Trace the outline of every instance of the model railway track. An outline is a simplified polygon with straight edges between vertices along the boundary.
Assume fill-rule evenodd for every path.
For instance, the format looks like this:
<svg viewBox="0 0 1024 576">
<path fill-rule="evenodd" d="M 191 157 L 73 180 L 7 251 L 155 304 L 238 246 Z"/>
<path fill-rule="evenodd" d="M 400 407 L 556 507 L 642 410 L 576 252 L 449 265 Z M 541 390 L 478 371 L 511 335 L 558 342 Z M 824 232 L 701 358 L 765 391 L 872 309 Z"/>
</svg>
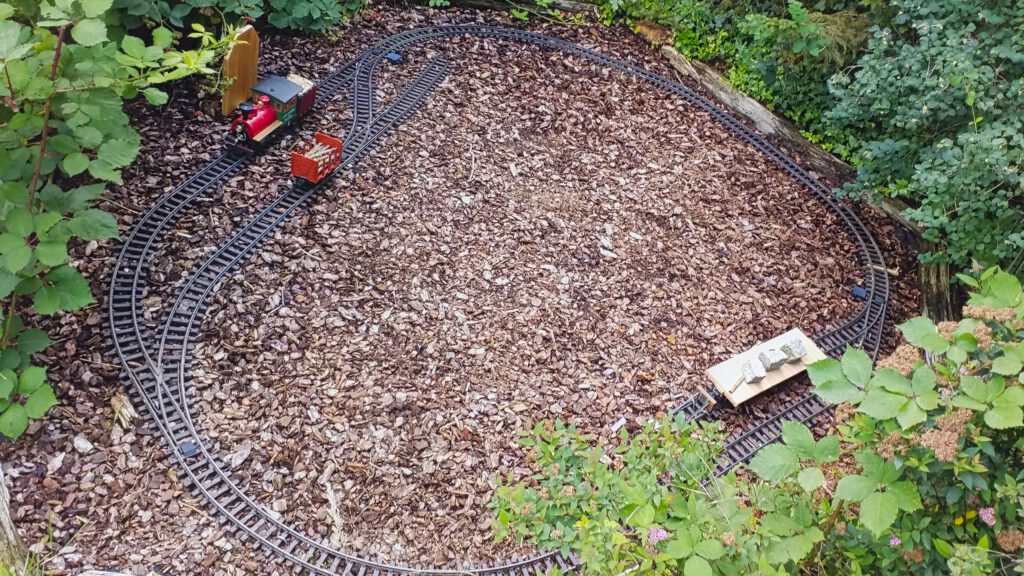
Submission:
<svg viewBox="0 0 1024 576">
<path fill-rule="evenodd" d="M 191 415 L 190 352 L 214 290 L 286 219 L 315 198 L 331 177 L 318 184 L 298 183 L 270 203 L 196 268 L 179 288 L 156 334 L 148 331 L 140 319 L 139 302 L 146 294 L 147 266 L 175 222 L 194 204 L 248 164 L 248 156 L 230 151 L 208 164 L 148 211 L 128 234 L 117 260 L 110 287 L 108 313 L 113 348 L 120 361 L 134 401 L 141 406 L 160 433 L 191 488 L 236 535 L 291 563 L 298 572 L 320 575 L 465 574 L 503 576 L 543 574 L 556 567 L 566 571 L 577 566 L 575 559 L 550 553 L 465 569 L 441 569 L 398 566 L 337 550 L 294 529 L 249 496 L 207 444 Z M 376 73 L 384 54 L 425 42 L 457 35 L 528 43 L 574 55 L 638 78 L 678 96 L 715 119 L 742 140 L 761 152 L 813 193 L 817 199 L 837 215 L 857 247 L 868 298 L 861 310 L 815 340 L 830 354 L 838 354 L 848 343 L 877 354 L 885 319 L 889 289 L 884 260 L 876 242 L 853 212 L 791 159 L 734 118 L 685 87 L 633 65 L 561 40 L 519 30 L 473 25 L 413 29 L 387 38 L 319 82 L 316 106 L 346 91 L 353 115 L 343 150 L 342 168 L 352 168 L 392 130 L 410 117 L 448 73 L 448 62 L 432 59 L 390 106 L 378 114 L 374 94 Z M 807 395 L 777 415 L 729 442 L 721 471 L 747 460 L 761 447 L 776 440 L 783 420 L 811 420 L 828 409 L 814 397 Z M 694 420 L 716 415 L 701 396 L 687 400 L 677 411 Z"/>
</svg>

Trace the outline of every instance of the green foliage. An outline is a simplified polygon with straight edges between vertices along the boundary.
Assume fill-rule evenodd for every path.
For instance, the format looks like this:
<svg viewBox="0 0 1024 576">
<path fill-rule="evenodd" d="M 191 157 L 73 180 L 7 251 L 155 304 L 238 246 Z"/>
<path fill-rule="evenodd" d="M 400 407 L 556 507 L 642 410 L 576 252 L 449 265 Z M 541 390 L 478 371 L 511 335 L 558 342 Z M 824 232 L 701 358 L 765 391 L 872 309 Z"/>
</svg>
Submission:
<svg viewBox="0 0 1024 576">
<path fill-rule="evenodd" d="M 496 510 L 495 530 L 499 539 L 512 536 L 543 548 L 579 553 L 588 574 L 673 573 L 696 575 L 755 573 L 788 574 L 824 538 L 818 527 L 812 489 L 789 484 L 777 487 L 761 482 L 752 483 L 731 473 L 719 479 L 712 473 L 723 437 L 714 426 L 699 427 L 667 418 L 647 423 L 635 437 L 622 432 L 619 445 L 608 452 L 593 445 L 592 439 L 579 434 L 574 427 L 556 423 L 539 424 L 520 442 L 529 448 L 541 473 L 527 482 L 500 485 L 490 506 Z M 787 454 L 785 466 L 788 472 L 801 460 L 812 462 L 835 460 L 839 445 L 816 443 L 806 428 L 794 426 L 786 429 L 794 447 L 775 446 Z M 765 466 L 780 474 L 779 465 L 762 460 L 755 466 Z M 812 473 L 803 475 L 807 487 L 817 482 Z"/>
<path fill-rule="evenodd" d="M 859 515 L 849 517 L 847 533 L 837 539 L 837 545 L 852 554 L 864 573 L 894 573 L 903 569 L 904 553 L 920 557 L 917 567 L 925 574 L 989 574 L 993 568 L 1009 569 L 1015 549 L 988 552 L 988 543 L 999 541 L 1024 521 L 1024 491 L 1019 486 L 1024 479 L 1023 442 L 1020 432 L 1024 425 L 1024 342 L 1024 299 L 1020 283 L 1012 274 L 992 268 L 976 278 L 964 275 L 963 281 L 974 288 L 963 322 L 936 324 L 921 316 L 898 326 L 908 343 L 875 371 L 864 353 L 849 348 L 841 360 L 826 359 L 808 368 L 818 394 L 831 403 L 844 403 L 856 412 L 839 427 L 843 440 L 861 448 L 855 454 L 859 472 L 842 477 L 835 488 L 835 499 L 859 505 Z"/>
<path fill-rule="evenodd" d="M 895 0 L 892 5 L 900 12 L 890 27 L 876 28 L 854 76 L 838 75 L 831 84 L 837 104 L 827 117 L 837 128 L 857 135 L 855 159 L 859 177 L 843 190 L 857 196 L 903 198 L 912 206 L 906 215 L 922 224 L 926 238 L 941 247 L 926 258 L 966 266 L 974 259 L 987 266 L 1000 263 L 1018 275 L 1024 266 L 1024 186 L 1020 176 L 1024 160 L 1024 126 L 1020 111 L 1024 108 L 1024 5 L 1014 0 Z"/>
<path fill-rule="evenodd" d="M 810 2 L 805 4 L 795 0 L 786 3 L 752 0 L 604 0 L 601 5 L 605 21 L 621 16 L 628 20 L 649 20 L 669 27 L 674 33 L 674 47 L 686 57 L 719 63 L 732 86 L 748 94 L 805 128 L 811 137 L 840 154 L 846 153 L 849 136 L 823 122 L 823 113 L 833 105 L 826 82 L 834 73 L 853 62 L 866 43 L 868 27 L 876 11 L 870 6 L 877 3 L 847 2 Z"/>
<path fill-rule="evenodd" d="M 178 1 L 158 0 L 114 0 L 113 9 L 105 18 L 130 30 L 151 22 L 162 22 L 179 29 L 188 29 L 193 22 L 209 26 L 232 25 L 245 19 L 256 19 L 265 18 L 270 25 L 277 28 L 316 33 L 323 33 L 355 15 L 365 4 L 365 0 L 182 0 Z"/>
<path fill-rule="evenodd" d="M 319 33 L 323 33 L 340 22 L 346 15 L 350 16 L 362 6 L 360 0 L 350 0 L 342 4 L 337 0 L 305 0 L 298 2 L 291 0 L 268 0 L 272 10 L 268 18 L 269 23 L 278 28 L 309 31 Z"/>
<path fill-rule="evenodd" d="M 163 103 L 168 97 L 156 86 L 195 73 L 213 73 L 209 63 L 223 45 L 197 25 L 192 35 L 200 47 L 191 51 L 172 50 L 172 32 L 161 27 L 151 31 L 151 43 L 123 33 L 117 42 L 110 40 L 106 23 L 112 0 L 62 0 L 37 6 L 35 24 L 27 26 L 28 16 L 0 3 L 0 62 L 5 80 L 0 86 L 0 203 L 0 298 L 7 304 L 0 316 L 0 433 L 15 439 L 25 431 L 30 420 L 42 417 L 58 400 L 46 380 L 46 369 L 31 364 L 32 355 L 42 351 L 52 342 L 42 330 L 25 327 L 19 311 L 29 307 L 39 315 L 78 310 L 95 302 L 88 283 L 69 262 L 68 245 L 74 241 L 95 241 L 118 237 L 118 227 L 113 215 L 90 206 L 104 191 L 103 181 L 121 183 L 121 169 L 136 159 L 140 140 L 122 109 L 122 100 L 142 95 L 150 102 Z"/>
</svg>

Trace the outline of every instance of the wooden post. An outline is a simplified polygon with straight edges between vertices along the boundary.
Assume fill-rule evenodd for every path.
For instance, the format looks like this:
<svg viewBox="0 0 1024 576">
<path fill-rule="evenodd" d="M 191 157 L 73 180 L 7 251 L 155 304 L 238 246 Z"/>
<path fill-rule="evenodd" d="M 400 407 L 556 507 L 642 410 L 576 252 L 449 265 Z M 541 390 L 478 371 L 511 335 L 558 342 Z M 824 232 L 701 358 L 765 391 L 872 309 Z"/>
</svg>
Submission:
<svg viewBox="0 0 1024 576">
<path fill-rule="evenodd" d="M 918 275 L 920 290 L 920 303 L 921 313 L 936 322 L 959 320 L 959 315 L 954 308 L 952 301 L 952 285 L 949 265 L 944 263 L 927 263 L 918 262 Z M 922 251 L 935 251 L 936 247 L 930 243 L 922 243 Z"/>
<path fill-rule="evenodd" d="M 1 465 L 0 468 L 0 567 L 6 568 L 13 574 L 19 574 L 24 565 L 27 551 L 14 524 L 10 507 L 10 497 Z"/>
<path fill-rule="evenodd" d="M 249 98 L 252 87 L 256 84 L 260 41 L 258 35 L 252 26 L 247 25 L 239 30 L 234 38 L 240 42 L 232 47 L 224 59 L 223 68 L 223 77 L 235 79 L 222 96 L 221 112 L 223 116 L 228 116 L 236 109 L 238 105 Z"/>
</svg>

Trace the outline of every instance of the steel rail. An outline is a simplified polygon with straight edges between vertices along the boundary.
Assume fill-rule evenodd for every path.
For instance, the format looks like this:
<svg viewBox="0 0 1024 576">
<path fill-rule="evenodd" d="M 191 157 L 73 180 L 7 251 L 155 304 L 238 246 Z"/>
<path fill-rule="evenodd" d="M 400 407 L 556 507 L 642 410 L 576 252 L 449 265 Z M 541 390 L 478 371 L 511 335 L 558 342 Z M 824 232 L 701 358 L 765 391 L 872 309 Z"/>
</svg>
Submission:
<svg viewBox="0 0 1024 576">
<path fill-rule="evenodd" d="M 172 450 L 173 457 L 188 476 L 193 492 L 203 497 L 221 521 L 229 524 L 233 532 L 295 565 L 296 570 L 311 574 L 475 574 L 500 576 L 539 574 L 557 566 L 565 570 L 577 566 L 576 560 L 550 553 L 464 569 L 438 569 L 394 565 L 335 550 L 298 532 L 251 499 L 211 453 L 190 414 L 189 346 L 215 289 L 248 254 L 298 208 L 309 203 L 321 187 L 297 185 L 265 208 L 190 276 L 167 313 L 153 359 L 153 341 L 138 321 L 135 302 L 142 297 L 146 262 L 167 228 L 199 195 L 225 179 L 199 182 L 199 192 L 185 191 L 201 171 L 150 210 L 133 229 L 119 254 L 108 305 L 113 345 L 124 366 L 133 397 L 145 406 L 146 411 Z M 317 105 L 349 86 L 352 120 L 345 148 L 351 151 L 343 160 L 345 168 L 354 165 L 392 128 L 408 117 L 437 82 L 427 90 L 417 87 L 426 71 L 380 116 L 375 115 L 374 81 L 383 53 L 446 37 L 469 36 L 528 43 L 582 57 L 640 79 L 676 95 L 713 118 L 800 183 L 837 216 L 857 248 L 858 259 L 864 267 L 868 300 L 855 314 L 815 339 L 832 355 L 848 344 L 864 348 L 873 356 L 877 354 L 886 315 L 889 285 L 883 256 L 870 232 L 850 209 L 795 162 L 750 129 L 691 90 L 637 66 L 561 40 L 519 30 L 477 25 L 459 25 L 408 30 L 390 37 L 367 50 L 318 84 Z M 726 447 L 727 458 L 719 464 L 720 471 L 745 460 L 759 448 L 776 440 L 783 419 L 806 421 L 829 409 L 814 397 L 808 395 L 732 441 Z M 709 409 L 683 404 L 680 412 L 699 419 L 714 415 Z M 396 105 L 411 98 L 416 104 L 393 114 Z M 164 360 L 177 364 L 165 369 Z M 122 319 L 132 317 L 127 327 Z"/>
</svg>

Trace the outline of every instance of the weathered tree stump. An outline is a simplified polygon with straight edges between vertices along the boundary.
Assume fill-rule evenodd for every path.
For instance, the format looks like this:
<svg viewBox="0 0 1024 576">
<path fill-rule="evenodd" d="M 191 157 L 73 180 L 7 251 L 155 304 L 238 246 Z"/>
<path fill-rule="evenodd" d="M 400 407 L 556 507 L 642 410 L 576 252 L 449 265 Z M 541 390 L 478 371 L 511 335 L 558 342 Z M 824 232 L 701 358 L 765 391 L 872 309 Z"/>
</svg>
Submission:
<svg viewBox="0 0 1024 576">
<path fill-rule="evenodd" d="M 937 322 L 959 319 L 960 315 L 953 305 L 952 288 L 952 281 L 949 265 L 944 263 L 924 263 L 918 262 L 918 278 L 920 290 L 920 305 L 921 313 Z M 922 246 L 923 250 L 934 251 L 935 245 L 928 243 Z"/>
</svg>

